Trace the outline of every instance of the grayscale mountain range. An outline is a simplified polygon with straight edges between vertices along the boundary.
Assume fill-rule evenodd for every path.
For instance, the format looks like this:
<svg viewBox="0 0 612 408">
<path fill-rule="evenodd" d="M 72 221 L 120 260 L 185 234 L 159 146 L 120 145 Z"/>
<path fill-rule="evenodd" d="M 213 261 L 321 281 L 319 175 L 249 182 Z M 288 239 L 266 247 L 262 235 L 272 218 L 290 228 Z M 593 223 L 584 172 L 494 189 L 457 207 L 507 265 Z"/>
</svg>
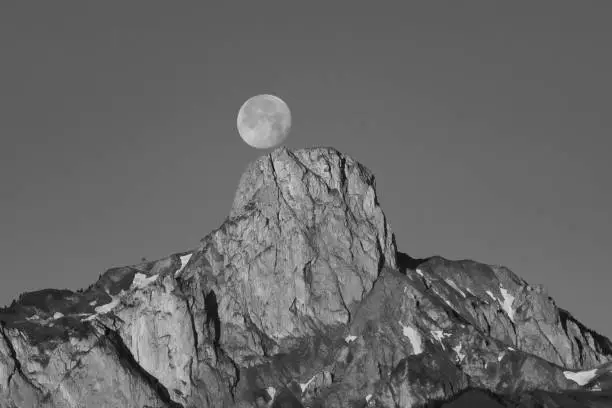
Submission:
<svg viewBox="0 0 612 408">
<path fill-rule="evenodd" d="M 378 200 L 374 176 L 365 166 L 332 148 L 314 148 L 291 151 L 281 147 L 253 162 L 242 175 L 229 216 L 194 248 L 154 261 L 109 269 L 92 285 L 79 291 L 48 289 L 25 293 L 0 312 L 0 408 L 102 407 L 171 408 L 242 407 L 374 407 L 397 408 L 420 407 L 612 407 L 612 342 L 579 322 L 555 302 L 541 285 L 529 284 L 506 267 L 467 260 L 449 260 L 437 255 L 419 260 L 397 250 L 393 233 Z"/>
</svg>

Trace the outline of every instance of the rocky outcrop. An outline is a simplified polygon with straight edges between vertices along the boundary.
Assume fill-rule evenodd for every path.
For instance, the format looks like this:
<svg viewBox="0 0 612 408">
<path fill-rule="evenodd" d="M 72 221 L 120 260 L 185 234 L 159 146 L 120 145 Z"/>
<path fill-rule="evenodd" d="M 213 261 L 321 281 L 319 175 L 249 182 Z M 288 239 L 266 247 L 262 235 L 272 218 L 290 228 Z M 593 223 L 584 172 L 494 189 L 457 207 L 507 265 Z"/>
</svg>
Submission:
<svg viewBox="0 0 612 408">
<path fill-rule="evenodd" d="M 512 346 L 540 357 L 552 363 L 572 369 L 579 369 L 584 366 L 593 367 L 608 361 L 612 352 L 612 342 L 589 329 L 577 321 L 566 311 L 557 307 L 554 301 L 545 291 L 541 285 L 534 286 L 530 285 L 504 266 L 486 265 L 467 260 L 461 261 L 450 261 L 440 257 L 432 257 L 418 266 L 415 272 L 421 275 L 426 285 L 438 292 L 450 287 L 451 291 L 441 295 L 453 303 L 454 310 L 473 325 L 490 336 Z"/>
<path fill-rule="evenodd" d="M 612 342 L 585 327 L 564 310 L 558 308 L 541 287 L 528 284 L 506 268 L 469 261 L 452 261 L 439 257 L 417 260 L 396 251 L 394 236 L 378 202 L 373 174 L 353 159 L 329 147 L 292 151 L 280 148 L 250 164 L 240 181 L 229 217 L 196 248 L 155 261 L 108 270 L 88 289 L 76 291 L 50 289 L 25 294 L 0 312 L 0 408 L 17 407 L 379 407 L 460 406 L 477 400 L 495 406 L 560 406 L 570 400 L 593 405 L 606 398 L 612 354 Z"/>
<path fill-rule="evenodd" d="M 187 282 L 196 282 L 206 296 L 214 296 L 218 304 L 219 318 L 223 323 L 218 334 L 221 345 L 237 363 L 252 362 L 290 346 L 296 339 L 312 335 L 319 329 L 349 323 L 351 306 L 359 301 L 370 291 L 382 267 L 396 267 L 396 251 L 393 235 L 377 201 L 373 175 L 357 162 L 331 149 L 314 149 L 291 152 L 280 149 L 254 162 L 245 172 L 240 182 L 228 221 L 204 239 L 201 246 L 194 254 L 194 266 L 187 269 L 180 278 Z"/>
</svg>

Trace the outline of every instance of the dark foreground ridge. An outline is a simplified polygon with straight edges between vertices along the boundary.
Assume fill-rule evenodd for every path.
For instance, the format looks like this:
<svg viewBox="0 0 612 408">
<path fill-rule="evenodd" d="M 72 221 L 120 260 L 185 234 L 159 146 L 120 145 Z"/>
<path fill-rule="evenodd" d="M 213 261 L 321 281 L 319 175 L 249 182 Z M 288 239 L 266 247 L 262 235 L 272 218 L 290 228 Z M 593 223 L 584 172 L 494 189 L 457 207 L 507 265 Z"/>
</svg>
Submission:
<svg viewBox="0 0 612 408">
<path fill-rule="evenodd" d="M 507 268 L 465 260 L 449 260 L 439 256 L 417 259 L 396 250 L 394 236 L 378 201 L 373 174 L 355 160 L 329 147 L 292 151 L 280 148 L 252 163 L 242 175 L 228 219 L 201 240 L 197 248 L 154 261 L 107 270 L 91 287 L 77 291 L 49 289 L 26 293 L 0 312 L 0 408 L 103 407 L 242 407 L 403 407 L 612 407 L 612 342 L 575 320 L 568 311 L 559 308 L 541 285 L 530 285 Z"/>
</svg>

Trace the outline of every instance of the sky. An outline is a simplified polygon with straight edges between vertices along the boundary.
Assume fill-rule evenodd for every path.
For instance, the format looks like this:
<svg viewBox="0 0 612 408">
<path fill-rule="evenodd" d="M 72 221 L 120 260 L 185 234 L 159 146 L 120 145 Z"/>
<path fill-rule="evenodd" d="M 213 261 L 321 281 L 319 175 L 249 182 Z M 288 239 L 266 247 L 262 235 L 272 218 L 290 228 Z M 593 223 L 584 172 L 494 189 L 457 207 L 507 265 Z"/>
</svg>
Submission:
<svg viewBox="0 0 612 408">
<path fill-rule="evenodd" d="M 219 226 L 229 213 L 238 181 L 249 162 L 270 151 L 252 149 L 241 140 L 236 129 L 236 115 L 242 103 L 254 94 L 269 93 L 283 98 L 292 110 L 293 127 L 285 145 L 291 149 L 329 145 L 357 159 L 376 174 L 378 198 L 395 234 L 399 250 L 414 257 L 441 256 L 507 266 L 531 284 L 543 284 L 557 304 L 600 333 L 612 337 L 610 309 L 612 233 L 611 190 L 612 71 L 610 2 L 404 2 L 391 9 L 374 2 L 263 2 L 254 3 L 202 2 L 93 2 L 67 1 L 63 2 L 3 2 L 0 6 L 0 279 L 0 304 L 7 304 L 22 292 L 51 287 L 75 289 L 90 285 L 108 268 L 151 260 L 196 247 L 200 239 Z"/>
</svg>

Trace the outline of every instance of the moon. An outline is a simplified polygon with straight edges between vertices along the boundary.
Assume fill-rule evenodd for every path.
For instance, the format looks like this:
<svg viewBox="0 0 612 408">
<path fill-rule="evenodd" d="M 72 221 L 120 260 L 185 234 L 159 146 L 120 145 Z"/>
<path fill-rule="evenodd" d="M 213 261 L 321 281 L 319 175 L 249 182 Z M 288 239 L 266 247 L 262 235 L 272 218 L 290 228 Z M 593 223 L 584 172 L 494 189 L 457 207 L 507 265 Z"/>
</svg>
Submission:
<svg viewBox="0 0 612 408">
<path fill-rule="evenodd" d="M 291 113 L 287 105 L 283 100 L 276 96 L 268 94 L 262 94 L 251 97 L 243 104 L 238 112 L 237 121 L 237 129 L 242 139 L 249 145 L 258 149 L 266 149 L 275 147 L 281 144 L 287 137 L 291 128 Z"/>
</svg>

